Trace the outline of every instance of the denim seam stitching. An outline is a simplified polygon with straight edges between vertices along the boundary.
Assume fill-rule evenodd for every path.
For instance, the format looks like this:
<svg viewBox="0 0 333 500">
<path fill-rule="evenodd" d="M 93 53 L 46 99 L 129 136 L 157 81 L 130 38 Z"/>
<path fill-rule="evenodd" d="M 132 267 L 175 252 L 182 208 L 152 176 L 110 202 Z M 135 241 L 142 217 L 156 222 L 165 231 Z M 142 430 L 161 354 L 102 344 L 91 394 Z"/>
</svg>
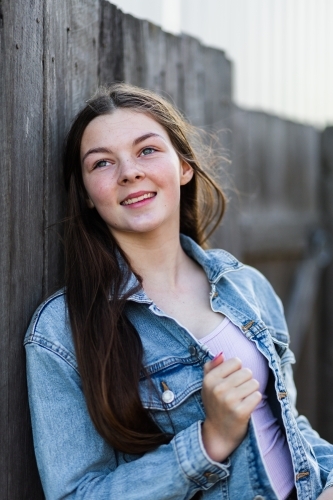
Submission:
<svg viewBox="0 0 333 500">
<path fill-rule="evenodd" d="M 53 348 L 48 346 L 41 342 L 40 342 L 34 338 L 35 339 L 27 341 L 25 345 L 32 344 L 37 345 L 48 351 L 52 353 L 61 359 L 65 362 L 80 376 L 80 374 L 77 368 L 70 361 L 70 360 L 65 357 L 66 355 L 60 352 L 58 352 L 54 349 Z M 60 348 L 49 342 L 48 343 L 52 346 L 56 347 L 57 351 Z M 67 356 L 69 357 L 73 357 L 68 353 Z M 63 351 L 64 353 L 68 351 Z"/>
<path fill-rule="evenodd" d="M 181 471 L 184 477 L 194 483 L 198 486 L 202 486 L 197 480 L 189 476 L 182 466 L 181 461 L 179 455 L 177 441 L 177 437 L 176 435 L 174 442 L 174 447 L 177 461 Z"/>
</svg>

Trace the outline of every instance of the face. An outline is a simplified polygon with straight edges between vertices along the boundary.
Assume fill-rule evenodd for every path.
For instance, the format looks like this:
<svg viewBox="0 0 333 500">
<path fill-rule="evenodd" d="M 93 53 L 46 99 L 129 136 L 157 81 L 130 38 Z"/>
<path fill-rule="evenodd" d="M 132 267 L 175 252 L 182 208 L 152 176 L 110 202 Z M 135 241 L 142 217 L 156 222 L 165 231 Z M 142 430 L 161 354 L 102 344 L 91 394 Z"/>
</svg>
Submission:
<svg viewBox="0 0 333 500">
<path fill-rule="evenodd" d="M 81 160 L 83 180 L 88 196 L 87 204 L 91 208 L 95 207 L 108 226 L 113 235 L 119 239 L 124 232 L 141 234 L 162 229 L 167 232 L 179 227 L 180 186 L 189 182 L 193 175 L 193 170 L 188 164 L 180 160 L 165 129 L 148 115 L 131 110 L 119 109 L 111 114 L 100 116 L 91 121 L 84 131 L 81 144 Z"/>
</svg>

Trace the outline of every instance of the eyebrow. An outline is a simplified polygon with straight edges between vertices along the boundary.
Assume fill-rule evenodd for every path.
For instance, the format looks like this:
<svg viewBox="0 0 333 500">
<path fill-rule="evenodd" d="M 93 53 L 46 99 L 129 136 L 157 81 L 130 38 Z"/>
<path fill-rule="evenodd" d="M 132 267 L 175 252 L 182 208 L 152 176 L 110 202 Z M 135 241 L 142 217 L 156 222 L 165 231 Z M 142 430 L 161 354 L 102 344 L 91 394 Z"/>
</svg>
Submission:
<svg viewBox="0 0 333 500">
<path fill-rule="evenodd" d="M 137 145 L 141 142 L 142 142 L 147 139 L 151 137 L 159 137 L 163 139 L 163 138 L 160 134 L 154 133 L 151 132 L 143 135 L 139 137 L 133 141 L 133 145 Z"/>
<path fill-rule="evenodd" d="M 82 163 L 83 163 L 87 156 L 91 155 L 92 154 L 101 153 L 105 153 L 112 154 L 112 152 L 110 149 L 103 147 L 97 147 L 95 148 L 89 149 L 85 154 L 82 159 Z"/>
<path fill-rule="evenodd" d="M 83 164 L 88 155 L 99 153 L 104 153 L 113 154 L 112 150 L 109 149 L 105 147 L 98 147 L 90 149 L 89 149 L 85 154 L 82 159 Z M 137 145 L 147 139 L 151 137 L 159 137 L 164 140 L 162 136 L 156 133 L 151 132 L 143 135 L 137 138 L 133 141 L 133 145 Z"/>
</svg>

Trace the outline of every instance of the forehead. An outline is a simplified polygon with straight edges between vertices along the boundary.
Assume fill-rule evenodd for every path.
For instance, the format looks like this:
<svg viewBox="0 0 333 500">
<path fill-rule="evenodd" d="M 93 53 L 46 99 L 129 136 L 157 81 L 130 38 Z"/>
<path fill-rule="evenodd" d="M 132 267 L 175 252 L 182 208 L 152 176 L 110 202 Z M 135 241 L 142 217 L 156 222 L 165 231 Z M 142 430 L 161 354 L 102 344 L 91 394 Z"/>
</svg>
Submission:
<svg viewBox="0 0 333 500">
<path fill-rule="evenodd" d="M 89 123 L 84 132 L 81 143 L 81 154 L 90 147 L 110 145 L 121 145 L 128 142 L 132 143 L 134 139 L 146 133 L 152 132 L 160 135 L 167 140 L 169 139 L 166 130 L 153 118 L 147 114 L 131 110 L 123 109 L 118 109 L 110 114 L 102 115 L 95 118 Z"/>
</svg>

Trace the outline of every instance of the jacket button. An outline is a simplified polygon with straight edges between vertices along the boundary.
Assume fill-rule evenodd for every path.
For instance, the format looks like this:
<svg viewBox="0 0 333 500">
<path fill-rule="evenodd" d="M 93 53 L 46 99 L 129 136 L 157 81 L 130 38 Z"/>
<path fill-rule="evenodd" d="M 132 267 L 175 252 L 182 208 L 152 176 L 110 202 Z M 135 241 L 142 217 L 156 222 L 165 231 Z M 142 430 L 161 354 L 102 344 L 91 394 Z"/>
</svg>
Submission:
<svg viewBox="0 0 333 500">
<path fill-rule="evenodd" d="M 209 483 L 213 483 L 217 482 L 220 478 L 218 474 L 214 473 L 206 473 L 205 475 L 207 479 L 208 484 Z"/>
<path fill-rule="evenodd" d="M 265 500 L 265 497 L 261 496 L 262 495 L 258 495 L 256 496 L 255 496 L 253 500 Z"/>
<path fill-rule="evenodd" d="M 190 345 L 188 349 L 189 352 L 191 356 L 196 356 L 197 354 L 197 350 L 195 346 L 194 345 Z"/>
<path fill-rule="evenodd" d="M 165 391 L 164 391 L 162 395 L 162 399 L 164 403 L 171 403 L 175 398 L 175 397 L 174 393 L 170 390 L 169 389 Z"/>
</svg>

